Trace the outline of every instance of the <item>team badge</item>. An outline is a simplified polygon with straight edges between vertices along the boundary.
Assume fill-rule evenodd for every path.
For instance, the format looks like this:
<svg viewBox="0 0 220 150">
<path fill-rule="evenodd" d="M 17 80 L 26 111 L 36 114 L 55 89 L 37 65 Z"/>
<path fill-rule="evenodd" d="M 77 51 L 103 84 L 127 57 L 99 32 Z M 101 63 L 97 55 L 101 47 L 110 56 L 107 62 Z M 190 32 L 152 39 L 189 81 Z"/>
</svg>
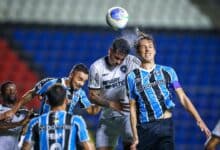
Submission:
<svg viewBox="0 0 220 150">
<path fill-rule="evenodd" d="M 126 73 L 128 69 L 126 65 L 124 65 L 120 67 L 121 72 Z"/>
</svg>

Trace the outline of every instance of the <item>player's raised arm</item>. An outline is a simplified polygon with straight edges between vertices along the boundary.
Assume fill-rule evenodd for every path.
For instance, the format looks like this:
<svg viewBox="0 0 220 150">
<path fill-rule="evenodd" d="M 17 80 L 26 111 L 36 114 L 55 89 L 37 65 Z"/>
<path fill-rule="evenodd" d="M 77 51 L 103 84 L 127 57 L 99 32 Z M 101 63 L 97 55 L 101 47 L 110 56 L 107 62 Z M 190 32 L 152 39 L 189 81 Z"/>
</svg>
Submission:
<svg viewBox="0 0 220 150">
<path fill-rule="evenodd" d="M 23 106 L 34 98 L 36 94 L 33 88 L 32 90 L 30 90 L 27 92 L 22 96 L 21 100 L 17 101 L 15 105 L 13 106 L 11 110 L 7 111 L 4 113 L 0 114 L 0 120 L 8 119 L 12 117 L 18 110 L 21 106 Z"/>
<path fill-rule="evenodd" d="M 211 134 L 210 130 L 208 128 L 200 116 L 194 105 L 193 105 L 191 101 L 185 93 L 183 89 L 182 88 L 178 88 L 175 90 L 181 103 L 188 112 L 193 116 L 197 123 L 197 124 L 201 130 L 201 131 L 205 133 L 208 138 Z"/>
</svg>

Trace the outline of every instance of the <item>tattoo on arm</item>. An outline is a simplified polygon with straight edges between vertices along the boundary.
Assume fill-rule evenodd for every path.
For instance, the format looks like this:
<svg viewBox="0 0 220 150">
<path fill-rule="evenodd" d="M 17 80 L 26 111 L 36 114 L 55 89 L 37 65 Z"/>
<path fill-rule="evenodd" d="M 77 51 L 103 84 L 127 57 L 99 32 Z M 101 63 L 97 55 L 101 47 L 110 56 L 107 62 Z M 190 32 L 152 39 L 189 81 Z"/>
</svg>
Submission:
<svg viewBox="0 0 220 150">
<path fill-rule="evenodd" d="M 98 90 L 90 90 L 89 93 L 90 100 L 94 103 L 101 106 L 108 107 L 109 107 L 109 101 L 105 99 L 102 98 L 100 94 L 100 91 Z"/>
</svg>

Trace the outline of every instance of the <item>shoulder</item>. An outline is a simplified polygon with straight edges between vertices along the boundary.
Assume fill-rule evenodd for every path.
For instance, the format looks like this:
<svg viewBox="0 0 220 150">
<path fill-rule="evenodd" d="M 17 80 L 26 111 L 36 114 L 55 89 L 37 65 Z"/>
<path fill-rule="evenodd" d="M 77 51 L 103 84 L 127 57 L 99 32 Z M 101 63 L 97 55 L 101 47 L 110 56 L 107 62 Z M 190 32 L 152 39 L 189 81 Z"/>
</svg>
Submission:
<svg viewBox="0 0 220 150">
<path fill-rule="evenodd" d="M 33 127 L 34 126 L 39 123 L 40 117 L 42 116 L 37 116 L 39 117 L 32 118 L 29 123 L 29 126 Z"/>
<path fill-rule="evenodd" d="M 169 66 L 161 65 L 159 65 L 155 66 L 165 71 L 171 72 L 175 71 L 174 68 L 173 68 Z"/>
<path fill-rule="evenodd" d="M 46 78 L 44 78 L 37 83 L 45 83 L 52 80 L 56 79 L 57 78 L 48 77 Z"/>
<path fill-rule="evenodd" d="M 129 54 L 126 58 L 126 60 L 128 63 L 137 64 L 135 65 L 140 65 L 141 63 L 141 62 L 136 56 L 132 55 Z"/>
<path fill-rule="evenodd" d="M 136 73 L 140 72 L 140 68 L 136 68 L 134 69 L 127 74 L 127 77 L 130 78 L 134 78 Z"/>
<path fill-rule="evenodd" d="M 45 78 L 37 82 L 35 86 L 38 90 L 39 89 L 45 84 L 51 81 L 56 80 L 56 78 L 52 78 L 48 77 L 49 78 Z"/>
<path fill-rule="evenodd" d="M 104 65 L 105 61 L 105 57 L 103 57 L 98 59 L 92 63 L 91 67 L 95 67 Z"/>
<path fill-rule="evenodd" d="M 84 123 L 85 122 L 82 116 L 77 115 L 73 115 L 72 118 L 72 120 L 76 123 Z"/>
</svg>

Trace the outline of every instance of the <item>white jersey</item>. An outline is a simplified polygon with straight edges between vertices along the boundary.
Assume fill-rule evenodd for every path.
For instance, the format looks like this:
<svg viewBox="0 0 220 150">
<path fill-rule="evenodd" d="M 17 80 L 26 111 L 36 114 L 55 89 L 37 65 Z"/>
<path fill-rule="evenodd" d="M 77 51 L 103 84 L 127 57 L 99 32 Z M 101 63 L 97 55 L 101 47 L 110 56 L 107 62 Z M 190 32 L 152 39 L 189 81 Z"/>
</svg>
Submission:
<svg viewBox="0 0 220 150">
<path fill-rule="evenodd" d="M 115 67 L 112 67 L 109 65 L 107 60 L 108 58 L 107 56 L 99 59 L 92 64 L 90 68 L 89 77 L 89 81 L 88 85 L 90 89 L 100 89 L 101 93 L 101 96 L 105 99 L 113 101 L 123 100 L 124 103 L 129 103 L 128 98 L 126 92 L 126 86 L 125 82 L 126 74 L 136 68 L 140 65 L 140 61 L 137 57 L 130 55 L 128 55 L 124 60 L 122 64 Z M 101 118 L 108 118 L 116 116 L 121 116 L 121 114 L 109 108 L 103 108 L 101 116 Z"/>
<path fill-rule="evenodd" d="M 20 126 L 21 127 L 12 128 L 14 129 L 9 129 L 5 131 L 1 131 L 0 134 L 0 145 L 3 146 L 4 146 L 4 150 L 15 150 L 19 149 L 18 147 L 19 137 L 22 127 Z M 24 114 L 20 114 L 18 115 L 14 115 L 11 121 L 12 122 L 18 122 L 24 119 L 25 115 Z M 0 113 L 3 113 L 11 109 L 11 108 L 0 105 Z"/>
<path fill-rule="evenodd" d="M 214 134 L 216 136 L 220 137 L 220 120 L 219 120 L 214 129 L 212 132 L 212 134 Z"/>
</svg>

